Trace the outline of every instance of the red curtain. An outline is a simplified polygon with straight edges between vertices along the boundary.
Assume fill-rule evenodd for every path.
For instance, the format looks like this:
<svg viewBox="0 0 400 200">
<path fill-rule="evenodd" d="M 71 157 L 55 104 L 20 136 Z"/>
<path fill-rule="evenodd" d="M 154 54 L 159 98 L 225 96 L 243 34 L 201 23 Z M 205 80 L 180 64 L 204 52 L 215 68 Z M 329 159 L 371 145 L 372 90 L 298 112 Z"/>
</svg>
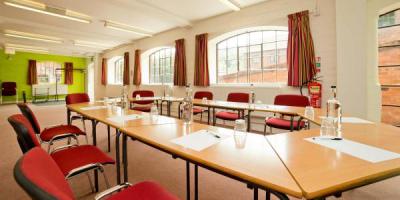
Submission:
<svg viewBox="0 0 400 200">
<path fill-rule="evenodd" d="M 133 84 L 137 86 L 139 86 L 141 83 L 141 65 L 140 56 L 141 52 L 138 48 L 136 51 L 135 49 L 135 54 L 134 67 L 134 71 Z"/>
<path fill-rule="evenodd" d="M 73 83 L 73 63 L 69 62 L 65 62 L 65 75 L 64 79 L 65 77 L 64 83 L 68 85 L 74 84 Z"/>
<path fill-rule="evenodd" d="M 209 86 L 209 79 L 208 58 L 208 35 L 209 34 L 205 33 L 204 34 L 196 35 L 195 54 L 195 64 L 194 81 L 194 85 L 197 86 Z"/>
<path fill-rule="evenodd" d="M 184 39 L 180 39 L 175 41 L 175 53 L 174 72 L 174 85 L 179 86 L 186 86 L 187 79 L 186 76 L 186 61 L 185 50 Z"/>
<path fill-rule="evenodd" d="M 124 55 L 124 64 L 123 79 L 123 85 L 129 85 L 130 72 L 129 69 L 129 52 L 125 52 Z"/>
<path fill-rule="evenodd" d="M 314 46 L 309 23 L 309 11 L 303 11 L 301 12 L 295 13 L 288 16 L 289 20 L 288 21 L 289 34 L 288 39 L 287 58 L 288 70 L 288 86 L 300 86 L 305 83 L 312 79 L 316 73 L 315 57 Z"/>
<path fill-rule="evenodd" d="M 107 59 L 105 58 L 102 59 L 101 80 L 101 84 L 103 85 L 107 85 Z"/>
<path fill-rule="evenodd" d="M 28 63 L 28 77 L 27 81 L 28 85 L 32 85 L 37 84 L 37 75 L 36 60 L 29 60 Z"/>
</svg>

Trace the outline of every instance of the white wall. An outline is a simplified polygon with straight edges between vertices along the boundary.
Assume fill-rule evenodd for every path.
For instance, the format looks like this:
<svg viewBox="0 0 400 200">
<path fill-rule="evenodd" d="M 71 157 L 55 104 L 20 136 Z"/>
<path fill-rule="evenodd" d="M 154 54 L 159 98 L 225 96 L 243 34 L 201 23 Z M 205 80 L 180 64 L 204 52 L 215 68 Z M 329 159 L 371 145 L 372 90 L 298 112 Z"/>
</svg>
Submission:
<svg viewBox="0 0 400 200">
<path fill-rule="evenodd" d="M 121 55 L 127 50 L 130 54 L 130 63 L 131 69 L 133 72 L 134 54 L 134 50 L 137 48 L 142 50 L 142 52 L 160 46 L 173 46 L 176 39 L 185 38 L 186 48 L 187 70 L 187 78 L 189 83 L 193 82 L 194 71 L 195 35 L 203 33 L 209 33 L 209 39 L 212 39 L 224 33 L 244 28 L 258 26 L 287 26 L 287 15 L 304 10 L 314 10 L 315 6 L 315 0 L 271 0 L 266 2 L 243 9 L 239 12 L 232 12 L 197 22 L 190 28 L 178 28 L 162 33 L 156 35 L 152 37 L 140 40 L 119 48 L 105 52 L 102 56 L 109 58 L 117 55 Z M 328 0 L 322 0 L 320 3 L 320 16 L 315 16 L 311 15 L 310 19 L 312 33 L 314 40 L 316 55 L 322 57 L 322 73 L 324 86 L 329 86 L 336 83 L 336 53 L 335 18 L 334 1 Z M 272 103 L 275 95 L 283 93 L 299 93 L 298 89 L 285 86 L 281 87 L 271 86 L 273 87 L 256 87 L 255 91 L 257 99 L 267 103 Z M 216 99 L 226 99 L 227 94 L 232 91 L 239 91 L 248 92 L 249 87 L 212 86 L 208 88 L 196 88 L 194 89 L 209 90 L 213 92 Z M 99 83 L 96 88 L 101 91 L 96 93 L 97 98 L 105 96 L 112 96 L 120 94 L 120 86 L 103 86 Z M 140 88 L 155 90 L 156 94 L 161 95 L 163 90 L 162 86 L 141 85 Z M 180 87 L 174 87 L 174 95 L 179 96 L 184 96 L 184 89 Z M 329 91 L 325 89 L 323 95 L 324 100 L 328 97 Z M 137 88 L 131 84 L 130 89 L 133 90 Z M 98 70 L 97 78 L 102 70 Z"/>
</svg>

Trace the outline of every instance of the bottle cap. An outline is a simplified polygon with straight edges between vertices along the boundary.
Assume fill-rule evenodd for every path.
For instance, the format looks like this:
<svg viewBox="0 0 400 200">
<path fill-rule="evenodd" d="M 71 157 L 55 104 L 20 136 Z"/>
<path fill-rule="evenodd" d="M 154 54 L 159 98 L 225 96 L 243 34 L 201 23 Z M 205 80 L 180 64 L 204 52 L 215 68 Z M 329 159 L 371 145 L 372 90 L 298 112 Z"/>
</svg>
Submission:
<svg viewBox="0 0 400 200">
<path fill-rule="evenodd" d="M 336 88 L 336 86 L 332 85 L 334 86 L 331 86 L 332 89 Z"/>
</svg>

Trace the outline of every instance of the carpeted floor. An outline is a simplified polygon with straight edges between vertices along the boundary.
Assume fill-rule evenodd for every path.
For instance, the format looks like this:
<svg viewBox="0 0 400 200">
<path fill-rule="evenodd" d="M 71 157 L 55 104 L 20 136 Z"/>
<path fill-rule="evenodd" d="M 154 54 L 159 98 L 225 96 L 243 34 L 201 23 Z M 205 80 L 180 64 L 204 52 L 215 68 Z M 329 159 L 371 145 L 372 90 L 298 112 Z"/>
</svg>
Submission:
<svg viewBox="0 0 400 200">
<path fill-rule="evenodd" d="M 174 159 L 169 155 L 138 142 L 129 141 L 128 145 L 129 155 L 129 181 L 133 183 L 144 180 L 153 180 L 158 182 L 180 198 L 185 200 L 185 162 L 178 159 Z M 8 105 L 6 106 L 0 106 L 0 151 L 4 153 L 0 153 L 0 199 L 29 199 L 27 195 L 19 187 L 14 181 L 12 171 L 15 162 L 21 155 L 12 127 L 7 123 L 7 117 L 15 113 L 19 113 L 16 105 Z M 247 189 L 245 184 L 236 181 L 204 169 L 199 168 L 199 195 L 200 199 L 211 200 L 226 200 L 252 199 L 252 190 Z M 362 200 L 371 199 L 400 199 L 400 191 L 397 186 L 400 184 L 400 177 L 396 177 L 382 182 L 344 193 L 340 199 L 358 199 Z M 30 105 L 38 117 L 42 127 L 58 124 L 65 123 L 66 119 L 65 105 L 58 105 L 40 106 Z M 93 199 L 94 196 L 91 192 L 86 176 L 79 176 L 71 179 L 69 182 L 72 187 L 77 199 Z M 98 124 L 98 147 L 106 151 L 107 144 L 106 129 L 104 125 Z M 115 185 L 115 166 L 106 166 L 106 172 L 112 185 Z M 109 154 L 114 157 L 114 141 L 112 141 L 112 152 Z M 105 189 L 102 178 L 100 177 L 101 190 Z M 260 199 L 265 199 L 265 193 L 261 192 Z M 88 131 L 91 124 L 87 123 Z M 80 125 L 80 121 L 74 123 Z M 81 137 L 81 143 L 85 142 Z M 333 196 L 328 199 L 335 199 Z"/>
</svg>

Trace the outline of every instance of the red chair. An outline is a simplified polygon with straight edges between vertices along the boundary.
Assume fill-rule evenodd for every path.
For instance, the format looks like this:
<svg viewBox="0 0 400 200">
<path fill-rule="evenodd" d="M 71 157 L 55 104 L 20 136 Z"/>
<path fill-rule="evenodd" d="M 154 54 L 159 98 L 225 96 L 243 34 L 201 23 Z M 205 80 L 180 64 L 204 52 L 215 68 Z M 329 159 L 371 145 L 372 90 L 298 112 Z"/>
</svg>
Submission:
<svg viewBox="0 0 400 200">
<path fill-rule="evenodd" d="M 134 110 L 145 112 L 150 112 L 152 104 L 153 104 L 154 100 L 132 100 L 134 101 L 130 101 L 130 108 Z M 154 97 L 154 92 L 149 90 L 137 90 L 132 93 L 132 97 L 135 98 L 136 98 L 137 95 L 140 95 L 140 97 Z M 134 105 L 137 104 L 137 106 Z"/>
<path fill-rule="evenodd" d="M 48 143 L 48 152 L 50 152 L 51 145 L 56 141 L 68 138 L 70 140 L 72 134 L 72 138 L 76 138 L 77 136 L 81 135 L 86 137 L 86 142 L 88 142 L 87 135 L 87 134 L 74 125 L 59 125 L 46 128 L 42 131 L 38 121 L 36 117 L 32 111 L 28 106 L 29 105 L 22 103 L 17 104 L 17 105 L 23 115 L 28 119 L 30 123 L 33 128 L 34 132 L 38 137 L 40 141 L 40 143 L 44 143 L 42 142 Z M 76 141 L 78 142 L 77 138 Z"/>
<path fill-rule="evenodd" d="M 47 154 L 42 149 L 35 147 L 20 158 L 14 166 L 14 177 L 16 181 L 32 199 L 51 200 L 57 199 L 64 200 L 71 200 L 75 199 L 72 191 L 66 180 L 64 178 L 62 172 L 55 161 Z M 126 183 L 116 186 L 96 195 L 95 199 L 98 200 L 106 197 L 110 200 L 128 199 L 133 200 L 177 200 L 179 199 L 167 191 L 158 184 L 153 182 L 145 181 L 133 185 Z M 111 194 L 121 190 L 123 190 L 115 194 Z"/>
<path fill-rule="evenodd" d="M 103 174 L 107 187 L 109 186 L 107 178 L 105 174 L 103 165 L 116 163 L 115 161 L 96 147 L 91 145 L 84 145 L 80 146 L 77 144 L 68 144 L 70 145 L 61 146 L 54 149 L 50 152 L 50 156 L 58 167 L 59 175 L 68 179 L 79 174 L 87 172 L 90 170 L 99 170 Z M 20 114 L 9 116 L 8 120 L 16 132 L 18 142 L 23 153 L 25 153 L 34 148 L 40 149 L 40 144 L 35 135 L 33 128 L 27 118 Z M 36 175 L 37 179 L 43 182 L 51 184 L 48 178 L 54 175 L 51 170 L 46 167 L 42 169 L 44 173 L 49 173 L 46 176 Z M 42 160 L 32 160 L 36 163 L 42 163 Z M 77 137 L 72 134 L 67 137 Z M 91 184 L 90 178 L 88 175 Z"/>
<path fill-rule="evenodd" d="M 68 94 L 65 98 L 66 103 L 67 105 L 81 103 L 90 102 L 90 98 L 89 98 L 88 94 L 84 93 L 76 93 L 74 94 Z M 68 123 L 70 124 L 75 120 L 81 120 L 83 125 L 84 130 L 86 133 L 85 119 L 83 116 L 79 115 L 73 115 L 68 119 Z"/>
<path fill-rule="evenodd" d="M 200 99 L 207 98 L 207 100 L 213 100 L 213 93 L 208 91 L 196 91 L 194 95 L 194 99 Z M 202 116 L 204 111 L 205 112 L 209 110 L 199 107 L 194 107 L 193 110 L 193 114 L 195 115 L 200 114 L 200 121 L 202 121 Z"/>
<path fill-rule="evenodd" d="M 216 119 L 218 118 L 219 119 L 231 121 L 235 121 L 235 120 L 244 118 L 244 111 L 238 110 L 237 112 L 225 111 L 223 111 L 217 112 L 215 116 L 214 115 L 213 125 L 217 124 L 216 123 Z M 247 103 L 249 102 L 249 94 L 247 93 L 229 93 L 227 99 L 228 102 Z"/>
<path fill-rule="evenodd" d="M 3 96 L 16 96 L 16 103 L 18 103 L 18 99 L 17 86 L 16 82 L 2 82 L 1 87 L 1 93 L 0 100 L 0 104 L 2 104 L 3 98 Z"/>
<path fill-rule="evenodd" d="M 269 126 L 270 128 L 270 134 L 272 134 L 272 128 L 275 128 L 293 131 L 294 130 L 299 130 L 305 127 L 305 123 L 300 117 L 299 120 L 294 120 L 295 115 L 294 117 L 293 115 L 288 115 L 290 116 L 290 120 L 283 118 L 285 117 L 284 115 L 280 117 L 272 117 L 266 118 L 265 122 L 264 131 L 264 136 L 266 133 L 266 127 Z M 305 107 L 310 105 L 308 97 L 300 95 L 277 95 L 274 100 L 274 105 L 290 106 L 301 107 Z"/>
</svg>

